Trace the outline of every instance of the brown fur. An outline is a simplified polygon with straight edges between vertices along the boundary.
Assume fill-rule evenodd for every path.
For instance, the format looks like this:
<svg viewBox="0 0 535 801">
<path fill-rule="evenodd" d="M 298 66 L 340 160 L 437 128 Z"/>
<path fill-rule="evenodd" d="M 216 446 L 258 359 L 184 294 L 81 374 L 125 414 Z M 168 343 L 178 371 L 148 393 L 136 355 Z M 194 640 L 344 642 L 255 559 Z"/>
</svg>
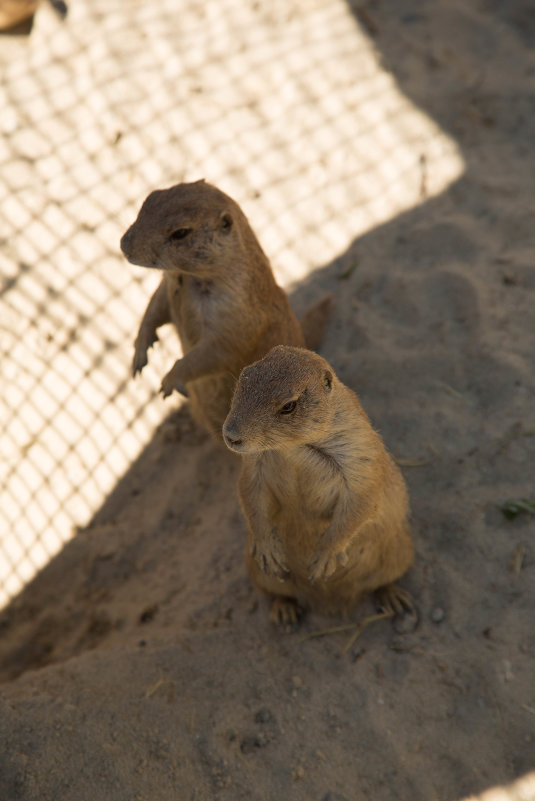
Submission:
<svg viewBox="0 0 535 801">
<path fill-rule="evenodd" d="M 37 9 L 40 0 L 1 0 L 0 5 L 0 30 L 5 30 L 18 24 L 32 16 Z"/>
<path fill-rule="evenodd" d="M 248 565 L 255 585 L 274 598 L 271 618 L 284 621 L 296 619 L 296 604 L 328 613 L 347 614 L 355 607 L 362 595 L 381 588 L 385 607 L 394 612 L 407 602 L 407 595 L 392 583 L 412 565 L 413 548 L 409 530 L 407 493 L 402 475 L 370 424 L 355 394 L 338 380 L 327 361 L 304 348 L 274 347 L 262 360 L 242 370 L 223 432 L 226 445 L 243 456 L 239 495 L 249 527 Z"/>
<path fill-rule="evenodd" d="M 121 250 L 131 263 L 164 271 L 162 281 L 149 302 L 136 339 L 133 366 L 134 375 L 142 370 L 147 362 L 147 351 L 157 339 L 157 327 L 169 322 L 175 323 L 184 354 L 163 379 L 161 388 L 165 397 L 175 390 L 189 396 L 193 415 L 202 424 L 218 436 L 230 405 L 236 379 L 244 366 L 260 358 L 275 344 L 305 345 L 303 333 L 284 292 L 276 283 L 269 262 L 238 203 L 204 180 L 152 192 L 144 202 L 136 220 L 121 239 Z M 325 306 L 323 329 L 331 311 Z"/>
</svg>

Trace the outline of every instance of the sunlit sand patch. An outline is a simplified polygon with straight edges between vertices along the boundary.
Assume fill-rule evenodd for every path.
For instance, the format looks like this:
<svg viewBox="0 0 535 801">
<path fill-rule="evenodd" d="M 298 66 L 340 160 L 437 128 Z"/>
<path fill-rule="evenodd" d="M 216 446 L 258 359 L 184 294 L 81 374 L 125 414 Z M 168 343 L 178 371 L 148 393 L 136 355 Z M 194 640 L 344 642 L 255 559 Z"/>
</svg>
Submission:
<svg viewBox="0 0 535 801">
<path fill-rule="evenodd" d="M 535 797 L 535 773 L 532 772 L 518 779 L 509 785 L 490 788 L 480 794 L 467 797 L 462 801 L 534 801 Z"/>
</svg>

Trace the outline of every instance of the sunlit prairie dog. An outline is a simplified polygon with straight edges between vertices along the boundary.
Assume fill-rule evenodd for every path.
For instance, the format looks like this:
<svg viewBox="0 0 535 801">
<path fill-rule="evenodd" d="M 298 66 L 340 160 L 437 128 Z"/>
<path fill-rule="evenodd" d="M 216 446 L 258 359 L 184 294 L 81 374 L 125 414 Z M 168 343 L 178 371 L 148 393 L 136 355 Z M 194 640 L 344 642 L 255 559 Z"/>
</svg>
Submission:
<svg viewBox="0 0 535 801">
<path fill-rule="evenodd" d="M 193 416 L 217 436 L 221 437 L 221 427 L 228 412 L 237 376 L 244 366 L 262 357 L 274 344 L 314 345 L 306 338 L 284 292 L 276 283 L 270 265 L 245 215 L 235 201 L 215 187 L 202 180 L 152 192 L 143 204 L 137 218 L 121 239 L 121 250 L 132 264 L 163 270 L 163 277 L 146 310 L 135 343 L 133 374 L 140 372 L 147 363 L 147 351 L 157 339 L 157 328 L 168 322 L 174 323 L 181 342 L 183 355 L 163 379 L 161 389 L 165 397 L 175 390 L 189 396 Z M 308 328 L 319 340 L 330 312 L 331 300 L 329 296 L 308 313 Z"/>
<path fill-rule="evenodd" d="M 16 25 L 32 16 L 35 12 L 39 4 L 39 0 L 0 0 L 0 30 L 4 30 Z"/>
<path fill-rule="evenodd" d="M 369 422 L 355 394 L 338 379 L 329 364 L 318 355 L 302 348 L 280 346 L 272 349 L 264 358 L 242 370 L 223 432 L 227 447 L 242 455 L 242 470 L 239 482 L 240 501 L 249 527 L 247 562 L 254 583 L 274 599 L 270 618 L 282 622 L 296 620 L 299 607 L 310 607 L 320 612 L 345 615 L 351 612 L 363 594 L 378 590 L 381 604 L 386 611 L 399 611 L 410 604 L 407 593 L 392 583 L 410 568 L 413 558 L 413 549 L 408 522 L 408 501 L 404 479 Z"/>
</svg>

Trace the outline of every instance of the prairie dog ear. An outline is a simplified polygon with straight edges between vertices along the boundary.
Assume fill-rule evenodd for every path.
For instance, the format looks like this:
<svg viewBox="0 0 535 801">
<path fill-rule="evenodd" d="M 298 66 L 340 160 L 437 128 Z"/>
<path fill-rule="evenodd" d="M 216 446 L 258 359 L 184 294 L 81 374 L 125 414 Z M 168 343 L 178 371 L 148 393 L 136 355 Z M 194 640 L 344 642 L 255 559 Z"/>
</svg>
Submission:
<svg viewBox="0 0 535 801">
<path fill-rule="evenodd" d="M 323 383 L 326 389 L 330 392 L 332 389 L 333 377 L 332 373 L 328 370 L 326 370 L 323 376 Z"/>
<path fill-rule="evenodd" d="M 222 212 L 220 219 L 220 228 L 223 233 L 228 233 L 231 231 L 233 224 L 233 220 L 231 214 L 227 212 Z"/>
</svg>

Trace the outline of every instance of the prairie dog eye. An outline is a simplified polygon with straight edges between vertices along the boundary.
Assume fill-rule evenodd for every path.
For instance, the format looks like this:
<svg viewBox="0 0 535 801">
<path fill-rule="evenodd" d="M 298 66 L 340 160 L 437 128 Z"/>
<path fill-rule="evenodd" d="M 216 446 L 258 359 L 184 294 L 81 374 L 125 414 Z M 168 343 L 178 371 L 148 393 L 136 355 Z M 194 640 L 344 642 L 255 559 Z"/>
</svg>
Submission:
<svg viewBox="0 0 535 801">
<path fill-rule="evenodd" d="M 233 225 L 233 221 L 231 215 L 225 212 L 221 217 L 221 230 L 225 233 L 229 233 Z"/>
<path fill-rule="evenodd" d="M 176 241 L 181 240 L 187 237 L 191 232 L 192 228 L 179 228 L 174 231 L 169 235 L 168 239 L 171 241 Z"/>
<path fill-rule="evenodd" d="M 279 409 L 279 414 L 283 415 L 287 415 L 292 413 L 295 410 L 297 403 L 296 401 L 290 401 L 285 404 Z"/>
</svg>

